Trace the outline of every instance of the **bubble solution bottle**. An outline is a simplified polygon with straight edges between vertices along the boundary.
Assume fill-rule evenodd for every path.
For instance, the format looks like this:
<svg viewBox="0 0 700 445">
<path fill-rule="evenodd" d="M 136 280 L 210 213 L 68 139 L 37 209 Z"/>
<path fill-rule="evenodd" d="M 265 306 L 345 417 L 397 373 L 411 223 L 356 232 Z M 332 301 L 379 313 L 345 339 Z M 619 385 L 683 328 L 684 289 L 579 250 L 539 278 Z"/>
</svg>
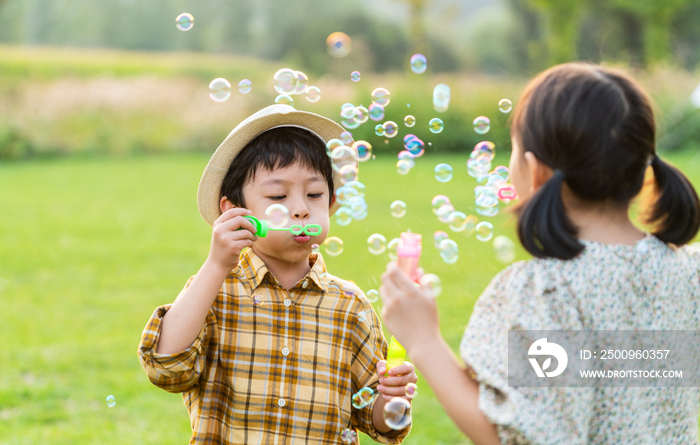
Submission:
<svg viewBox="0 0 700 445">
<path fill-rule="evenodd" d="M 397 247 L 398 265 L 413 281 L 417 281 L 417 270 L 422 248 L 421 242 L 422 240 L 421 235 L 408 232 L 403 232 L 400 237 L 400 241 Z M 397 366 L 403 363 L 405 358 L 406 352 L 402 345 L 392 336 L 388 347 L 387 358 L 387 373 L 384 375 L 388 375 L 388 370 Z"/>
</svg>

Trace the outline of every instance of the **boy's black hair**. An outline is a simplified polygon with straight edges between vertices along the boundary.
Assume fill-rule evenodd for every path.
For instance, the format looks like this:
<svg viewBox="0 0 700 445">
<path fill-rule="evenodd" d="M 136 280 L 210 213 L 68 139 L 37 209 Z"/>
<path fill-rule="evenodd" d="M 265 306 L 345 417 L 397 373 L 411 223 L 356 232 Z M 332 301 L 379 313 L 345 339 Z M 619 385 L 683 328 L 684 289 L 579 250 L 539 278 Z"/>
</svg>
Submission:
<svg viewBox="0 0 700 445">
<path fill-rule="evenodd" d="M 279 127 L 264 132 L 254 138 L 236 155 L 222 183 L 220 198 L 225 197 L 237 207 L 246 207 L 243 197 L 243 188 L 247 182 L 253 179 L 258 168 L 263 168 L 271 171 L 277 168 L 284 168 L 296 162 L 321 174 L 326 179 L 329 189 L 329 205 L 333 203 L 334 191 L 332 163 L 326 152 L 325 143 L 318 137 L 309 131 L 298 127 Z"/>
<path fill-rule="evenodd" d="M 577 228 L 566 214 L 561 193 L 564 181 L 576 196 L 589 202 L 606 201 L 627 205 L 641 191 L 647 166 L 651 165 L 655 178 L 657 195 L 646 222 L 655 224 L 654 236 L 665 242 L 682 245 L 692 240 L 700 228 L 700 202 L 693 186 L 681 171 L 656 156 L 655 139 L 656 126 L 650 99 L 634 79 L 620 71 L 582 63 L 570 63 L 554 67 L 540 74 L 526 88 L 514 112 L 511 131 L 524 152 L 529 151 L 556 173 L 518 208 L 518 235 L 524 247 L 534 256 L 571 259 L 584 249 L 577 237 Z"/>
</svg>

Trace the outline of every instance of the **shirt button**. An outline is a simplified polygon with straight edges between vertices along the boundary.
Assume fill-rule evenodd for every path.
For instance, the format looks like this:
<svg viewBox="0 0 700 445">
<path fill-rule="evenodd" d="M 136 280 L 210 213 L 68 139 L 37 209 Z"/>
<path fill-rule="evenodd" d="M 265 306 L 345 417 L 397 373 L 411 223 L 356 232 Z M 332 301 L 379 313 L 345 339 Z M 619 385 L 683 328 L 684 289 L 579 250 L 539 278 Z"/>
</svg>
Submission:
<svg viewBox="0 0 700 445">
<path fill-rule="evenodd" d="M 286 405 L 286 401 L 283 399 L 279 399 L 277 403 L 279 407 L 284 407 Z"/>
<path fill-rule="evenodd" d="M 306 280 L 304 280 L 302 284 L 302 288 L 306 289 L 308 286 L 308 281 Z"/>
<path fill-rule="evenodd" d="M 284 302 L 284 306 L 288 307 L 291 306 L 292 303 L 290 299 L 285 299 Z"/>
<path fill-rule="evenodd" d="M 282 353 L 284 356 L 288 356 L 290 352 L 288 348 L 286 347 L 282 349 Z"/>
</svg>

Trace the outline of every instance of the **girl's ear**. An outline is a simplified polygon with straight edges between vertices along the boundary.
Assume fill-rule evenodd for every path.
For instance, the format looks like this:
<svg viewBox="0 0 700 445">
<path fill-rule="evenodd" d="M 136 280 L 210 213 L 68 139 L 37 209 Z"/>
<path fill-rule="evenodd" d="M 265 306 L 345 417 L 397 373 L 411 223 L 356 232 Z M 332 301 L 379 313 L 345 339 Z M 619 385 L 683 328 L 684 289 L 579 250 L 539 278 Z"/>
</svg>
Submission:
<svg viewBox="0 0 700 445">
<path fill-rule="evenodd" d="M 529 173 L 530 182 L 529 187 L 529 192 L 533 193 L 553 175 L 553 170 L 539 159 L 530 151 L 525 151 L 524 155 L 527 170 Z"/>
<path fill-rule="evenodd" d="M 226 198 L 228 197 L 222 197 L 220 201 L 220 207 L 222 214 L 232 208 L 233 208 L 237 207 Z"/>
</svg>

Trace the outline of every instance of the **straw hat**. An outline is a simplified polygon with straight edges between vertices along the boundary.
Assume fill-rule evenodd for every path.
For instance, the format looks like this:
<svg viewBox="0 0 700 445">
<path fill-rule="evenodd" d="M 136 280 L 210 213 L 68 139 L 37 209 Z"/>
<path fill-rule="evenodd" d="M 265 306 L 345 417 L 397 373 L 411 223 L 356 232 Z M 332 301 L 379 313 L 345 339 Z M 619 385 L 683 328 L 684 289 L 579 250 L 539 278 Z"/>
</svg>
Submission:
<svg viewBox="0 0 700 445">
<path fill-rule="evenodd" d="M 296 110 L 288 105 L 277 104 L 266 107 L 247 118 L 235 127 L 210 158 L 199 183 L 197 198 L 197 202 L 200 214 L 208 224 L 213 225 L 214 221 L 221 215 L 220 204 L 220 194 L 223 181 L 236 155 L 252 140 L 261 133 L 274 128 L 290 126 L 306 129 L 324 141 L 324 145 L 331 139 L 340 138 L 341 133 L 345 131 L 339 124 L 325 117 L 309 112 Z M 333 181 L 335 190 L 342 186 L 339 174 L 333 169 Z M 331 215 L 339 208 L 340 204 L 336 200 L 330 208 Z"/>
</svg>

